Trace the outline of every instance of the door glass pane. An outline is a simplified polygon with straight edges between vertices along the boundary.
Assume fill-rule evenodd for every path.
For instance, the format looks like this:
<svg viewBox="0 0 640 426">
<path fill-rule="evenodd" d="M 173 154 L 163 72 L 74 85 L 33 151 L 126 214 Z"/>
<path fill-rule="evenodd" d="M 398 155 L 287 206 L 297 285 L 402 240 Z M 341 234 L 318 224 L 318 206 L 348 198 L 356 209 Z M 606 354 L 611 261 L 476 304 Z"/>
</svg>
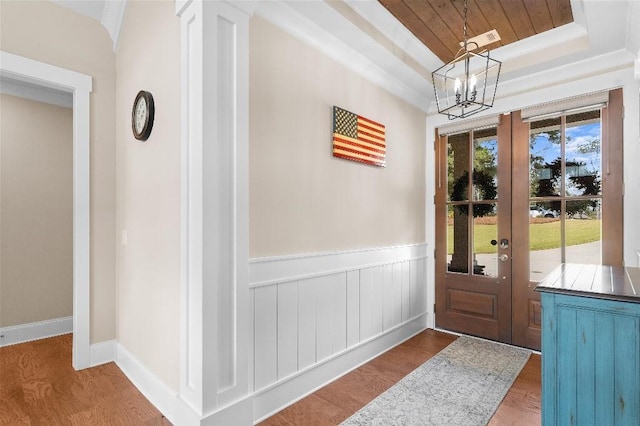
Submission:
<svg viewBox="0 0 640 426">
<path fill-rule="evenodd" d="M 468 200 L 469 172 L 469 162 L 470 158 L 469 145 L 469 133 L 461 133 L 463 134 L 452 135 L 448 137 L 448 156 L 447 160 L 448 184 L 448 201 L 464 201 Z"/>
<path fill-rule="evenodd" d="M 566 116 L 565 156 L 566 166 L 565 187 L 567 196 L 594 195 L 601 195 L 601 181 L 602 177 L 601 156 L 601 135 L 600 110 L 596 110 Z"/>
<path fill-rule="evenodd" d="M 559 215 L 555 211 L 550 209 L 549 203 L 541 202 L 530 202 L 529 226 L 530 266 L 530 280 L 535 281 L 540 281 L 549 273 L 562 262 L 561 239 L 561 223 Z"/>
<path fill-rule="evenodd" d="M 469 273 L 469 227 L 468 214 L 469 204 L 463 205 L 452 205 L 448 206 L 447 224 L 448 228 L 447 239 L 448 272 Z"/>
<path fill-rule="evenodd" d="M 498 266 L 497 261 L 497 245 L 491 245 L 492 240 L 498 242 L 497 227 L 497 203 L 481 204 L 474 205 L 473 236 L 474 249 L 473 266 L 473 273 L 476 275 L 484 275 L 492 277 L 497 277 Z M 476 211 L 482 209 L 483 215 L 475 215 Z"/>
<path fill-rule="evenodd" d="M 565 262 L 570 263 L 601 264 L 601 199 L 592 199 L 590 200 L 572 200 L 566 202 L 565 231 Z"/>
<path fill-rule="evenodd" d="M 473 174 L 473 200 L 493 200 L 497 199 L 497 171 L 498 151 L 497 128 L 490 128 L 473 132 L 474 139 L 473 142 L 473 153 L 474 157 L 473 162 L 474 167 Z"/>
<path fill-rule="evenodd" d="M 530 233 L 530 279 L 537 282 L 562 262 L 574 262 L 599 264 L 601 260 L 601 234 L 600 217 L 602 169 L 601 150 L 601 110 L 596 110 L 572 114 L 561 117 L 532 122 L 530 126 Z"/>
<path fill-rule="evenodd" d="M 561 186 L 561 117 L 533 122 L 530 126 L 530 197 L 539 197 L 560 196 Z"/>
</svg>

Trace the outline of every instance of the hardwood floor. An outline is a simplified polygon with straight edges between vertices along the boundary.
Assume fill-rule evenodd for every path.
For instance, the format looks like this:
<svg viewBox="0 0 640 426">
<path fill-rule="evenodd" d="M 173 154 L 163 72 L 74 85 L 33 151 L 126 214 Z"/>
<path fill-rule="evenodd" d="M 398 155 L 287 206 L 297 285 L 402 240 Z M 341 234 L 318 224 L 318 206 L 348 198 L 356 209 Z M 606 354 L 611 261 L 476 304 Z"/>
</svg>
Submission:
<svg viewBox="0 0 640 426">
<path fill-rule="evenodd" d="M 0 425 L 135 425 L 171 425 L 154 406 L 139 392 L 114 363 L 110 363 L 81 371 L 75 371 L 71 365 L 72 334 L 0 348 Z"/>
<path fill-rule="evenodd" d="M 32 342 L 0 348 L 0 425 L 123 425 L 167 426 L 171 423 L 135 388 L 114 363 L 76 372 L 71 365 L 71 334 Z M 362 366 L 264 421 L 261 425 L 289 425 L 302 426 L 339 424 L 457 338 L 456 336 L 432 330 L 427 330 Z M 540 356 L 534 354 L 523 369 L 492 419 L 489 425 L 540 425 L 541 366 Z"/>
<path fill-rule="evenodd" d="M 427 330 L 340 378 L 262 422 L 262 426 L 336 425 L 343 421 L 456 339 L 456 336 L 432 330 Z M 502 425 L 540 425 L 541 371 L 540 355 L 532 354 L 529 360 L 514 383 L 489 424 L 493 426 Z"/>
</svg>

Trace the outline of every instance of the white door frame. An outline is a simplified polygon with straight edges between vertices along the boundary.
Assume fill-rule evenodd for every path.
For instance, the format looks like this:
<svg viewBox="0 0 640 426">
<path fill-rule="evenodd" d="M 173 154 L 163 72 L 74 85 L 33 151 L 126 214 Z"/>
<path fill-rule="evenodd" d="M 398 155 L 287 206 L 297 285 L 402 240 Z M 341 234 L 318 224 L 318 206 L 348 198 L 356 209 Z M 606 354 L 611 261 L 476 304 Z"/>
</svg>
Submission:
<svg viewBox="0 0 640 426">
<path fill-rule="evenodd" d="M 90 76 L 6 52 L 0 50 L 0 76 L 47 88 L 51 88 L 71 93 L 73 97 L 73 353 L 73 367 L 78 370 L 90 367 L 90 191 L 90 93 L 92 89 L 92 80 Z"/>
</svg>

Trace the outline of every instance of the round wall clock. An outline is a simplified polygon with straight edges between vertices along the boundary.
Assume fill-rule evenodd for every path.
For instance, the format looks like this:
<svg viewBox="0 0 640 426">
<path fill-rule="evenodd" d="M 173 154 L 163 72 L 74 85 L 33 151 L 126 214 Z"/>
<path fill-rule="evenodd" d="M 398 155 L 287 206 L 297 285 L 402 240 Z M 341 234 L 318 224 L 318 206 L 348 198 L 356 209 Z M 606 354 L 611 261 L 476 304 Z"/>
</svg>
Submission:
<svg viewBox="0 0 640 426">
<path fill-rule="evenodd" d="M 139 140 L 146 141 L 150 134 L 153 126 L 154 118 L 154 102 L 152 94 L 146 91 L 140 91 L 135 98 L 132 109 L 132 129 L 134 137 Z"/>
</svg>

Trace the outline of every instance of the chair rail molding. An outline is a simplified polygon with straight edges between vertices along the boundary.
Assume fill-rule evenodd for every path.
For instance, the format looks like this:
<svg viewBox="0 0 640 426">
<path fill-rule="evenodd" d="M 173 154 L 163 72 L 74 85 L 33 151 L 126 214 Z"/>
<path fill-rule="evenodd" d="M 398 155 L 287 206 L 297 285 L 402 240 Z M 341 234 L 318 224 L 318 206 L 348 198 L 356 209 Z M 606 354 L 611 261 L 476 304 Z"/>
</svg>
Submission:
<svg viewBox="0 0 640 426">
<path fill-rule="evenodd" d="M 427 243 L 415 244 L 354 250 L 293 255 L 256 258 L 250 259 L 249 274 L 249 284 L 251 288 L 339 273 L 425 258 L 427 257 Z"/>
<path fill-rule="evenodd" d="M 181 21 L 182 105 L 181 160 L 181 293 L 180 396 L 199 418 L 198 424 L 227 424 L 226 420 L 233 419 L 233 424 L 252 425 L 252 409 L 248 383 L 248 359 L 250 328 L 248 277 L 248 77 L 250 3 L 179 0 L 174 4 Z"/>
</svg>

